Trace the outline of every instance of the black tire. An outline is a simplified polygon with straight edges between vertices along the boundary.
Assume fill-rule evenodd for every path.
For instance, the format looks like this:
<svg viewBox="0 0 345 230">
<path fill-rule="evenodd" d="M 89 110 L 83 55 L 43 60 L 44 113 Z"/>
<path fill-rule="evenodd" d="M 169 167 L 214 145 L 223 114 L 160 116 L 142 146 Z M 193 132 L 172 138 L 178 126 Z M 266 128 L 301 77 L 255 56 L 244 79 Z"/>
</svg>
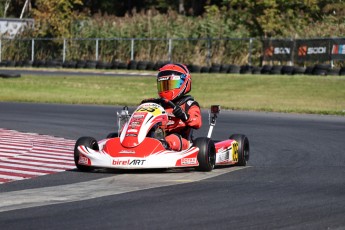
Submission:
<svg viewBox="0 0 345 230">
<path fill-rule="evenodd" d="M 32 61 L 28 60 L 24 60 L 22 66 L 25 67 L 32 67 L 33 63 Z"/>
<path fill-rule="evenodd" d="M 1 61 L 0 63 L 0 67 L 7 67 L 7 62 L 9 61 Z"/>
<path fill-rule="evenodd" d="M 270 74 L 272 67 L 271 65 L 265 65 L 263 66 L 262 66 L 261 70 L 261 74 Z"/>
<path fill-rule="evenodd" d="M 65 61 L 63 65 L 64 68 L 74 68 L 72 69 L 76 68 L 77 62 L 78 61 L 74 61 L 73 60 L 69 61 Z"/>
<path fill-rule="evenodd" d="M 16 61 L 10 60 L 8 61 L 7 62 L 7 67 L 15 67 L 16 65 Z"/>
<path fill-rule="evenodd" d="M 312 74 L 314 67 L 315 66 L 307 66 L 304 73 L 306 75 L 312 75 Z"/>
<path fill-rule="evenodd" d="M 252 74 L 261 74 L 262 67 L 258 66 L 254 66 L 252 70 Z"/>
<path fill-rule="evenodd" d="M 283 66 L 281 70 L 281 74 L 286 75 L 293 75 L 294 71 L 294 67 L 292 66 L 285 66 L 287 65 Z"/>
<path fill-rule="evenodd" d="M 137 64 L 137 70 L 146 70 L 147 68 L 147 61 L 139 61 Z"/>
<path fill-rule="evenodd" d="M 17 62 L 16 60 L 15 67 L 23 67 L 23 61 L 22 60 L 18 60 Z"/>
<path fill-rule="evenodd" d="M 98 61 L 96 65 L 96 69 L 111 69 L 112 65 L 112 63 L 102 61 Z"/>
<path fill-rule="evenodd" d="M 222 73 L 228 73 L 230 68 L 230 65 L 226 64 L 222 64 L 220 67 L 220 68 L 219 72 Z"/>
<path fill-rule="evenodd" d="M 204 66 L 202 67 L 201 68 L 201 73 L 209 73 L 210 71 L 210 67 Z"/>
<path fill-rule="evenodd" d="M 137 68 L 137 63 L 138 65 L 137 61 L 133 60 L 131 60 L 128 65 L 128 69 L 131 70 L 136 70 Z"/>
<path fill-rule="evenodd" d="M 282 72 L 282 66 L 278 65 L 274 65 L 274 67 L 273 65 L 270 71 L 270 74 L 273 75 L 280 75 Z"/>
<path fill-rule="evenodd" d="M 45 67 L 50 68 L 58 68 L 62 67 L 62 61 L 58 60 L 46 60 L 46 62 Z"/>
<path fill-rule="evenodd" d="M 196 169 L 199 171 L 203 171 L 205 172 L 212 171 L 215 166 L 216 156 L 216 152 L 214 143 L 210 138 L 204 137 L 200 137 L 196 139 L 195 139 L 193 143 L 193 146 L 195 146 L 199 148 L 199 152 L 197 157 L 199 164 L 199 165 Z"/>
<path fill-rule="evenodd" d="M 128 68 L 128 64 L 124 62 L 118 62 L 117 68 L 120 69 L 127 69 Z"/>
<path fill-rule="evenodd" d="M 42 60 L 38 60 L 36 65 L 38 65 L 35 67 L 41 68 L 45 68 L 46 66 L 46 61 Z"/>
<path fill-rule="evenodd" d="M 320 75 L 324 76 L 328 74 L 328 72 L 331 67 L 330 65 L 326 64 L 316 64 L 313 69 L 312 72 L 313 75 Z"/>
<path fill-rule="evenodd" d="M 96 69 L 97 65 L 97 61 L 89 60 L 88 60 L 85 66 L 85 68 L 90 69 Z"/>
<path fill-rule="evenodd" d="M 168 61 L 158 61 L 155 63 L 154 70 L 158 70 L 165 65 L 171 63 Z"/>
<path fill-rule="evenodd" d="M 85 68 L 86 64 L 86 61 L 82 60 L 78 60 L 76 64 L 76 68 L 80 69 L 81 68 Z"/>
<path fill-rule="evenodd" d="M 238 163 L 235 165 L 240 166 L 246 166 L 246 165 L 249 160 L 250 153 L 249 142 L 248 138 L 244 135 L 242 134 L 234 134 L 230 136 L 229 139 L 236 140 L 238 143 Z"/>
<path fill-rule="evenodd" d="M 151 61 L 148 61 L 147 64 L 147 69 L 145 70 L 155 70 L 154 67 L 155 67 L 155 63 Z"/>
<path fill-rule="evenodd" d="M 17 73 L 0 73 L 0 77 L 3 78 L 7 78 L 5 79 L 10 78 L 17 78 L 21 77 L 21 75 Z"/>
<path fill-rule="evenodd" d="M 201 71 L 201 67 L 197 65 L 191 64 L 192 65 L 187 65 L 187 67 L 191 73 L 200 73 Z"/>
<path fill-rule="evenodd" d="M 339 73 L 339 75 L 344 76 L 345 74 L 345 67 L 341 67 Z"/>
<path fill-rule="evenodd" d="M 241 67 L 237 65 L 229 65 L 229 68 L 228 73 L 237 73 L 235 74 L 240 73 Z"/>
<path fill-rule="evenodd" d="M 111 65 L 112 63 L 111 68 L 112 69 L 117 69 L 118 67 L 118 63 L 120 63 L 116 61 L 112 61 Z"/>
<path fill-rule="evenodd" d="M 78 146 L 83 145 L 90 148 L 94 150 L 99 150 L 99 147 L 96 139 L 92 137 L 80 137 L 77 141 L 75 145 L 74 152 L 74 159 L 76 167 L 81 171 L 86 172 L 88 172 L 92 170 L 93 168 L 89 166 L 83 165 L 81 165 L 77 162 L 79 162 L 80 152 L 79 154 Z"/>
<path fill-rule="evenodd" d="M 304 67 L 295 66 L 293 70 L 293 73 L 294 75 L 299 74 L 305 74 L 306 70 L 306 68 Z"/>
<path fill-rule="evenodd" d="M 247 65 L 242 65 L 240 68 L 240 73 L 243 74 L 251 74 L 253 70 L 253 66 Z"/>
<path fill-rule="evenodd" d="M 213 63 L 210 68 L 209 71 L 211 73 L 220 73 L 221 65 L 219 64 Z"/>
<path fill-rule="evenodd" d="M 106 138 L 113 138 L 118 137 L 118 132 L 111 132 L 113 133 L 109 133 Z"/>
<path fill-rule="evenodd" d="M 327 74 L 327 75 L 336 76 L 340 75 L 340 68 L 332 68 L 334 69 L 330 68 Z"/>
</svg>

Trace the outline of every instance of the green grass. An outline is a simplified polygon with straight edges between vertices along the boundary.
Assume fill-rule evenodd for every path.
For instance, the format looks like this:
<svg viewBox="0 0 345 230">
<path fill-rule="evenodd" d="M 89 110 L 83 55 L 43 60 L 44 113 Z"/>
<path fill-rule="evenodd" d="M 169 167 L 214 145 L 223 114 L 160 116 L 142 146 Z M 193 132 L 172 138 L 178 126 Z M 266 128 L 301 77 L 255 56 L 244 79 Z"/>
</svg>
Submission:
<svg viewBox="0 0 345 230">
<path fill-rule="evenodd" d="M 212 74 L 192 74 L 193 84 L 191 93 L 203 108 L 207 108 L 212 104 L 220 104 L 224 109 L 245 110 L 324 114 L 345 115 L 345 77 L 339 76 L 312 76 L 258 75 Z M 130 77 L 90 76 L 29 76 L 25 75 L 20 78 L 6 79 L 0 78 L 0 101 L 78 104 L 131 105 L 137 105 L 143 98 L 157 97 L 155 77 L 140 76 Z"/>
</svg>

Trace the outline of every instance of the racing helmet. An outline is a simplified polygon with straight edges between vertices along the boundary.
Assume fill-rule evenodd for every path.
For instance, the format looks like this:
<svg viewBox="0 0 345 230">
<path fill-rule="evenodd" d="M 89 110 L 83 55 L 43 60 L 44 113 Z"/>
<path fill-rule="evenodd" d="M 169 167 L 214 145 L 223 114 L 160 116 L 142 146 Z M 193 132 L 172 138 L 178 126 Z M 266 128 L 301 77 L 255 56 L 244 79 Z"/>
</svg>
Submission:
<svg viewBox="0 0 345 230">
<path fill-rule="evenodd" d="M 160 68 L 157 77 L 157 85 L 158 93 L 159 97 L 167 99 L 171 101 L 184 95 L 191 91 L 191 76 L 186 66 L 182 64 L 167 64 Z"/>
</svg>

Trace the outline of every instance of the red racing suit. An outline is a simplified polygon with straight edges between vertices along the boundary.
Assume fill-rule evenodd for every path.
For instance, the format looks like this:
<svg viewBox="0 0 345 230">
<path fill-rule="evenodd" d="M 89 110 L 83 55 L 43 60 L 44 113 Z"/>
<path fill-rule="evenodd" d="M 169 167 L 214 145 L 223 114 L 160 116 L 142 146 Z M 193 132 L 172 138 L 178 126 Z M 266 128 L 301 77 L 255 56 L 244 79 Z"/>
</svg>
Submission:
<svg viewBox="0 0 345 230">
<path fill-rule="evenodd" d="M 166 131 L 166 141 L 168 142 L 170 149 L 177 151 L 185 150 L 189 148 L 189 140 L 191 136 L 192 129 L 199 129 L 202 125 L 202 120 L 200 108 L 198 102 L 194 101 L 193 97 L 187 95 L 172 102 L 177 105 L 180 106 L 182 110 L 188 114 L 188 120 L 184 122 L 180 119 L 173 116 L 173 108 L 169 107 L 164 107 L 171 118 L 168 123 Z"/>
</svg>

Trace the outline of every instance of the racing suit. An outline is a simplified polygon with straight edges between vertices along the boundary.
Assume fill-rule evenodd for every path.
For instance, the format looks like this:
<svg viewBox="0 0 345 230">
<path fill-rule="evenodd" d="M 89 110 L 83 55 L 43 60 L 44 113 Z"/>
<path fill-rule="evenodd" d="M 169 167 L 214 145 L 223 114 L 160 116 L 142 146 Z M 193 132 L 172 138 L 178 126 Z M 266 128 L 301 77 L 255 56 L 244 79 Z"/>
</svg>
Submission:
<svg viewBox="0 0 345 230">
<path fill-rule="evenodd" d="M 178 151 L 184 150 L 189 148 L 189 142 L 191 135 L 192 129 L 199 129 L 202 125 L 202 120 L 200 108 L 198 102 L 194 101 L 193 97 L 187 95 L 173 101 L 175 105 L 179 106 L 187 115 L 188 120 L 184 121 L 179 118 L 171 116 L 168 116 L 172 118 L 168 122 L 166 133 L 166 137 L 165 139 L 169 146 L 171 150 Z M 173 108 L 162 105 L 164 106 L 166 111 L 169 115 L 173 115 Z"/>
</svg>

